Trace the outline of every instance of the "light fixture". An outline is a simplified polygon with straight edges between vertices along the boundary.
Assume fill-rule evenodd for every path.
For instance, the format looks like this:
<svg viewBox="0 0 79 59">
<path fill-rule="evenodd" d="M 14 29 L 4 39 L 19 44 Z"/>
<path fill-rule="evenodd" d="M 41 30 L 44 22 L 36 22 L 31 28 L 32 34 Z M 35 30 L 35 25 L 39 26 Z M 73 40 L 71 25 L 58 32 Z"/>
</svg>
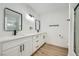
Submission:
<svg viewBox="0 0 79 59">
<path fill-rule="evenodd" d="M 29 21 L 35 21 L 34 15 L 33 17 L 31 14 L 26 14 L 26 19 Z"/>
</svg>

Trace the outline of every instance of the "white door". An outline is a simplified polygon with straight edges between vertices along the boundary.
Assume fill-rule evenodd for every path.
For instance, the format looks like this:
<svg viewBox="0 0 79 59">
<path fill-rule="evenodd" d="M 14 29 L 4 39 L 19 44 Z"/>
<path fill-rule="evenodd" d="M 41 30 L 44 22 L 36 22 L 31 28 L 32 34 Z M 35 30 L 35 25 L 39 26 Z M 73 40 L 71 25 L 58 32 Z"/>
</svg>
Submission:
<svg viewBox="0 0 79 59">
<path fill-rule="evenodd" d="M 30 56 L 32 53 L 32 38 L 27 38 L 26 42 L 23 43 L 22 56 Z"/>
</svg>

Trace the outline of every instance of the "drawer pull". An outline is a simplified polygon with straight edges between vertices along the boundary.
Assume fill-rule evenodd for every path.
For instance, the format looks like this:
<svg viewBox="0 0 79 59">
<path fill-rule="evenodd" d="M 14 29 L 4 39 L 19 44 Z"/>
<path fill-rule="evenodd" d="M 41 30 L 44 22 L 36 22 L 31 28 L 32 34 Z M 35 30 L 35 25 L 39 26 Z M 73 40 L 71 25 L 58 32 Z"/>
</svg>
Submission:
<svg viewBox="0 0 79 59">
<path fill-rule="evenodd" d="M 38 42 L 39 42 L 39 40 L 35 41 Z"/>
<path fill-rule="evenodd" d="M 23 45 L 23 52 L 24 50 L 24 43 Z"/>
<path fill-rule="evenodd" d="M 43 39 L 45 39 L 45 36 L 43 36 Z"/>
<path fill-rule="evenodd" d="M 20 46 L 20 52 L 22 52 L 22 46 Z"/>
</svg>

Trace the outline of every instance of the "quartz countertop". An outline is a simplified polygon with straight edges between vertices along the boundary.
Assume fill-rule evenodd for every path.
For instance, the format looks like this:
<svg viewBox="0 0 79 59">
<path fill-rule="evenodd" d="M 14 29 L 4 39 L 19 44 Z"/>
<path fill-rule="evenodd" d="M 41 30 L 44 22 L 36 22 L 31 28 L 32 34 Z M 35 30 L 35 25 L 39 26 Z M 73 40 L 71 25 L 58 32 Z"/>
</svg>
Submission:
<svg viewBox="0 0 79 59">
<path fill-rule="evenodd" d="M 32 36 L 45 33 L 47 32 L 39 32 L 39 33 L 27 34 L 23 34 L 14 36 L 4 37 L 0 38 L 0 43 L 3 42 L 11 40 L 15 40 L 20 38 Z"/>
</svg>

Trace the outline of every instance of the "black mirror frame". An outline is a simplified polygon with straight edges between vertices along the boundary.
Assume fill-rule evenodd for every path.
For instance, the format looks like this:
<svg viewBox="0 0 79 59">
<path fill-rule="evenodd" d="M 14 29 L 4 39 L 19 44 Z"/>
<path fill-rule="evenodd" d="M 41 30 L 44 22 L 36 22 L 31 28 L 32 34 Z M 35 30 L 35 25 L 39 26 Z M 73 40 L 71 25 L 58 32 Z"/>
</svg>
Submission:
<svg viewBox="0 0 79 59">
<path fill-rule="evenodd" d="M 40 21 L 39 20 L 35 20 L 35 29 L 38 33 L 40 30 Z M 39 29 L 37 29 L 37 21 L 39 24 Z"/>
<path fill-rule="evenodd" d="M 16 35 L 16 31 L 18 30 L 5 30 L 5 14 L 6 12 L 5 13 L 6 9 L 12 11 L 13 12 L 21 15 L 21 30 L 18 31 L 21 31 L 22 29 L 22 14 L 9 8 L 4 8 L 4 31 L 13 31 L 14 33 L 14 35 Z"/>
<path fill-rule="evenodd" d="M 7 31 L 13 31 L 11 30 L 5 30 L 5 11 L 6 9 L 12 11 L 13 12 L 21 15 L 21 31 L 22 29 L 22 14 L 9 8 L 4 8 L 4 30 Z"/>
</svg>

